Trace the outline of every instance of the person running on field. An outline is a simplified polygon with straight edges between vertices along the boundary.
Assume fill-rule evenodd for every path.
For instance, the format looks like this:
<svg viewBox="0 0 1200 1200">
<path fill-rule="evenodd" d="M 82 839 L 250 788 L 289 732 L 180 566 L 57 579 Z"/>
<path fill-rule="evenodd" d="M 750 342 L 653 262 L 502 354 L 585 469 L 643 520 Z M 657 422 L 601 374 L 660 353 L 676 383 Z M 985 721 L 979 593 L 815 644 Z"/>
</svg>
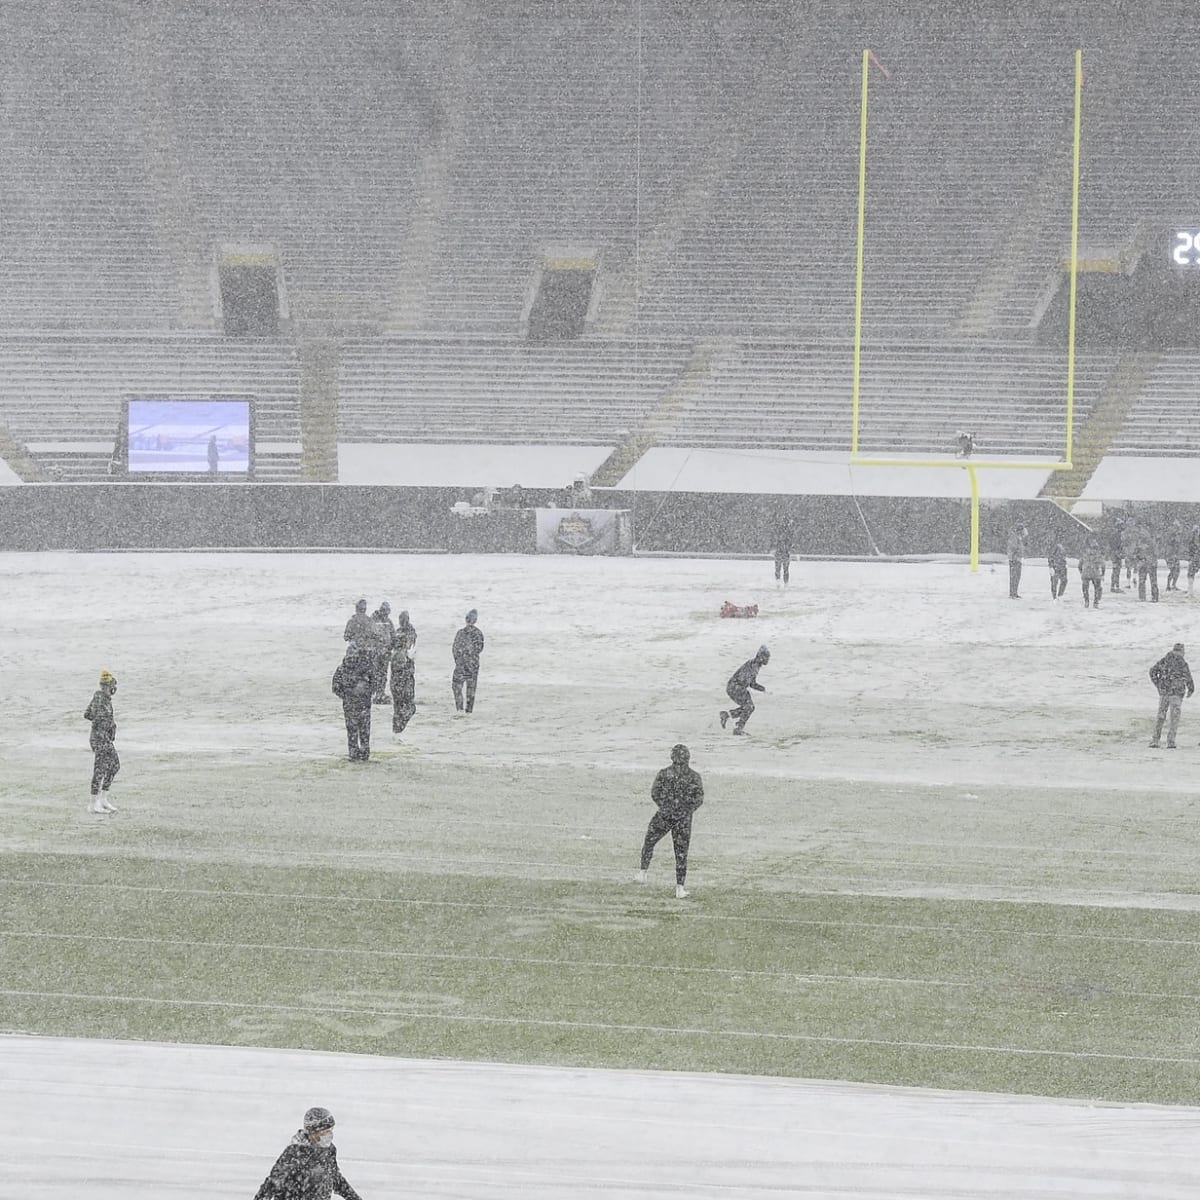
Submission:
<svg viewBox="0 0 1200 1200">
<path fill-rule="evenodd" d="M 407 611 L 401 611 L 398 617 L 396 632 L 391 651 L 391 691 L 393 706 L 393 733 L 402 734 L 415 712 L 415 665 L 414 660 L 417 635 Z"/>
<path fill-rule="evenodd" d="M 765 645 L 760 647 L 755 656 L 740 666 L 727 683 L 726 693 L 735 702 L 736 707 L 730 710 L 722 710 L 719 715 L 722 728 L 725 728 L 730 717 L 738 718 L 732 733 L 739 735 L 744 734 L 746 724 L 755 710 L 755 706 L 750 694 L 751 690 L 765 692 L 765 687 L 757 682 L 758 671 L 769 662 L 770 655 L 769 651 Z"/>
<path fill-rule="evenodd" d="M 473 711 L 481 656 L 484 646 L 484 635 L 477 625 L 478 611 L 472 608 L 466 615 L 464 627 L 457 632 L 452 645 L 454 668 L 452 676 L 452 689 L 457 711 L 469 714 Z"/>
<path fill-rule="evenodd" d="M 1188 551 L 1189 561 L 1187 574 L 1188 586 L 1187 590 L 1189 595 L 1193 594 L 1195 577 L 1200 569 L 1200 524 L 1194 524 L 1191 530 L 1188 539 Z"/>
<path fill-rule="evenodd" d="M 92 724 L 88 742 L 94 754 L 94 766 L 90 789 L 91 802 L 89 811 L 101 814 L 113 813 L 118 810 L 108 800 L 109 789 L 120 768 L 120 761 L 115 747 L 116 725 L 112 698 L 117 689 L 117 680 L 108 670 L 102 670 L 99 679 L 99 686 L 82 716 Z"/>
<path fill-rule="evenodd" d="M 314 1106 L 305 1112 L 302 1126 L 278 1158 L 255 1196 L 255 1200 L 327 1200 L 335 1193 L 347 1200 L 360 1200 L 359 1195 L 341 1174 L 333 1141 L 334 1119 L 328 1109 Z"/>
<path fill-rule="evenodd" d="M 701 776 L 690 767 L 690 753 L 686 745 L 678 744 L 671 749 L 671 766 L 658 771 L 650 794 L 657 810 L 650 820 L 642 846 L 638 882 L 646 883 L 655 845 L 667 834 L 671 834 L 675 859 L 676 897 L 682 899 L 688 896 L 685 886 L 693 814 L 703 803 L 704 794 Z"/>
<path fill-rule="evenodd" d="M 1150 747 L 1159 748 L 1162 728 L 1169 715 L 1167 734 L 1167 748 L 1172 749 L 1176 748 L 1176 734 L 1184 696 L 1191 697 L 1194 693 L 1194 682 L 1185 655 L 1184 643 L 1176 643 L 1172 650 L 1150 668 L 1149 675 L 1159 693 L 1159 702 L 1154 732 Z"/>
</svg>

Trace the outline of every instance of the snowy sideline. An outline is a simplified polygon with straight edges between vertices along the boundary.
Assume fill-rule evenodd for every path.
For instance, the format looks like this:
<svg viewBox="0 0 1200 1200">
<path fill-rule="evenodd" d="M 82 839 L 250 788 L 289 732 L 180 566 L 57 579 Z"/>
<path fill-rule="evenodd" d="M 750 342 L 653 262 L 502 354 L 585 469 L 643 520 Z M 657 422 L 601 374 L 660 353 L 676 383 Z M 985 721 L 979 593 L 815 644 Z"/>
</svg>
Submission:
<svg viewBox="0 0 1200 1200">
<path fill-rule="evenodd" d="M 421 1061 L 310 1052 L 13 1037 L 0 1037 L 0 1116 L 6 1135 L 3 1195 L 40 1200 L 132 1200 L 169 1195 L 182 1200 L 250 1198 L 310 1104 L 324 1104 L 337 1116 L 339 1159 L 345 1176 L 365 1199 L 470 1197 L 491 1200 L 611 1196 L 632 1200 L 672 1197 L 804 1196 L 809 1200 L 980 1197 L 1002 1200 L 1101 1197 L 1123 1200 L 1184 1200 L 1200 1188 L 1194 1141 L 1200 1110 L 1143 1105 L 1125 1106 L 779 1079 Z"/>
</svg>

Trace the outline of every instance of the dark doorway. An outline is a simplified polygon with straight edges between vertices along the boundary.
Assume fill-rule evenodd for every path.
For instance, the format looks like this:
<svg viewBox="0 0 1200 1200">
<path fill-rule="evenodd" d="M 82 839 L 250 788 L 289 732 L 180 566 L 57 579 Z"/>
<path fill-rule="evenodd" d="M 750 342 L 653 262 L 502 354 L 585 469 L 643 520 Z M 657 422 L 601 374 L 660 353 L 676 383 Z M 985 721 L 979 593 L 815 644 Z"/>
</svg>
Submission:
<svg viewBox="0 0 1200 1200">
<path fill-rule="evenodd" d="M 547 268 L 543 271 L 539 287 L 529 317 L 528 339 L 533 342 L 550 342 L 576 339 L 583 335 L 591 299 L 595 273 L 593 267 L 583 268 Z"/>
<path fill-rule="evenodd" d="M 244 265 L 223 262 L 220 267 L 220 291 L 225 334 L 231 337 L 262 338 L 277 337 L 279 332 L 280 306 L 275 265 Z"/>
</svg>

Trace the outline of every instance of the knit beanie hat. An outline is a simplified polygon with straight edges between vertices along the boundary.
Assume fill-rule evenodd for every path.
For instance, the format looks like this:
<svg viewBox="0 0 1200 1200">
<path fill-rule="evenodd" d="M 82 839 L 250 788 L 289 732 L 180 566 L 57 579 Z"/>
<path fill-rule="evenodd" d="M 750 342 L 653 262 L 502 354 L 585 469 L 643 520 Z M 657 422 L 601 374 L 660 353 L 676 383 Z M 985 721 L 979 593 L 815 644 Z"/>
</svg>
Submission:
<svg viewBox="0 0 1200 1200">
<path fill-rule="evenodd" d="M 101 685 L 104 685 L 116 683 L 115 677 L 107 670 L 102 670 L 100 674 L 99 681 Z"/>
<path fill-rule="evenodd" d="M 322 1131 L 334 1128 L 335 1122 L 332 1114 L 327 1108 L 317 1106 L 309 1109 L 304 1113 L 303 1126 L 304 1130 L 309 1133 Z"/>
</svg>

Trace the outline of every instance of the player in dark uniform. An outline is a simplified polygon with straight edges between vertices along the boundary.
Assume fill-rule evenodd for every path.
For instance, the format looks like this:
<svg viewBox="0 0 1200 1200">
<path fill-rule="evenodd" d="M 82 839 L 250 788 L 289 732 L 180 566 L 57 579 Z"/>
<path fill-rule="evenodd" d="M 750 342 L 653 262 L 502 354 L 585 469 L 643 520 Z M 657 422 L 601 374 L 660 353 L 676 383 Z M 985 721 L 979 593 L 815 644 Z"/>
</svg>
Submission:
<svg viewBox="0 0 1200 1200">
<path fill-rule="evenodd" d="M 368 761 L 370 750 L 371 715 L 374 675 L 371 653 L 352 640 L 347 646 L 344 660 L 335 670 L 332 681 L 332 692 L 342 700 L 348 743 L 348 756 L 351 761 Z"/>
<path fill-rule="evenodd" d="M 1191 530 L 1188 539 L 1188 551 L 1189 561 L 1187 575 L 1189 596 L 1193 593 L 1195 579 L 1200 569 L 1200 524 L 1194 524 Z"/>
<path fill-rule="evenodd" d="M 722 710 L 719 715 L 722 728 L 725 728 L 730 717 L 737 717 L 737 722 L 733 730 L 734 734 L 744 734 L 745 726 L 755 709 L 750 690 L 765 692 L 765 687 L 757 682 L 758 671 L 769 662 L 770 654 L 765 645 L 759 648 L 755 656 L 739 667 L 727 683 L 726 693 L 738 706 L 731 710 Z"/>
<path fill-rule="evenodd" d="M 772 540 L 774 559 L 774 578 L 786 588 L 789 582 L 790 564 L 794 541 L 794 527 L 790 514 L 781 511 L 776 517 L 772 530 Z"/>
<path fill-rule="evenodd" d="M 1165 590 L 1179 590 L 1178 581 L 1181 569 L 1181 564 L 1185 543 L 1182 522 L 1177 518 L 1173 518 L 1169 524 L 1165 537 L 1165 543 L 1167 571 Z"/>
<path fill-rule="evenodd" d="M 1147 579 L 1150 583 L 1152 603 L 1160 600 L 1158 580 L 1158 549 L 1156 540 L 1148 524 L 1143 522 L 1137 526 L 1134 547 L 1134 561 L 1137 574 L 1138 596 L 1139 601 L 1145 601 Z"/>
<path fill-rule="evenodd" d="M 279 1157 L 256 1194 L 255 1200 L 327 1200 L 335 1193 L 347 1200 L 360 1200 L 359 1195 L 341 1174 L 333 1141 L 334 1118 L 326 1108 L 314 1107 L 306 1111 L 301 1128 Z"/>
<path fill-rule="evenodd" d="M 373 684 L 373 703 L 390 703 L 391 699 L 387 694 L 389 661 L 396 630 L 390 616 L 390 605 L 385 599 L 370 617 L 370 624 L 366 643 L 371 657 Z M 359 645 L 364 645 L 362 638 L 355 638 Z"/>
<path fill-rule="evenodd" d="M 91 803 L 89 811 L 101 814 L 115 813 L 117 809 L 108 801 L 108 791 L 121 765 L 115 747 L 116 726 L 112 698 L 116 691 L 117 681 L 109 671 L 103 669 L 99 678 L 99 686 L 82 716 L 92 724 L 88 742 L 94 754 L 94 766 L 90 789 Z"/>
<path fill-rule="evenodd" d="M 652 786 L 651 797 L 657 808 L 648 825 L 642 848 L 638 881 L 645 884 L 655 845 L 667 834 L 671 834 L 675 859 L 676 897 L 682 899 L 688 896 L 685 886 L 693 814 L 703 803 L 704 796 L 701 776 L 690 767 L 690 753 L 686 745 L 678 744 L 671 751 L 671 766 L 659 771 Z"/>
<path fill-rule="evenodd" d="M 415 667 L 414 658 L 417 635 L 407 611 L 401 611 L 398 617 L 396 632 L 392 645 L 390 657 L 391 665 L 391 691 L 393 706 L 393 733 L 402 733 L 415 713 Z"/>
<path fill-rule="evenodd" d="M 1051 574 L 1050 579 L 1052 599 L 1056 600 L 1064 594 L 1067 586 L 1067 558 L 1065 549 L 1060 541 L 1054 545 L 1048 556 L 1048 562 Z"/>
<path fill-rule="evenodd" d="M 472 713 L 476 692 L 481 655 L 484 647 L 484 635 L 477 625 L 477 611 L 472 609 L 466 614 L 464 627 L 458 631 L 451 646 L 455 665 L 452 677 L 452 687 L 457 711 Z"/>
<path fill-rule="evenodd" d="M 344 630 L 344 641 L 348 642 L 353 641 L 364 647 L 368 644 L 371 632 L 371 619 L 367 612 L 367 600 L 363 598 L 356 602 L 354 614 L 348 620 Z"/>
<path fill-rule="evenodd" d="M 1010 598 L 1019 598 L 1019 586 L 1022 573 L 1023 558 L 1026 551 L 1027 527 L 1022 523 L 1018 522 L 1011 527 L 1006 545 L 1009 568 Z"/>
<path fill-rule="evenodd" d="M 1093 535 L 1088 537 L 1079 559 L 1079 567 L 1085 607 L 1093 606 L 1098 608 L 1103 588 L 1105 561 L 1100 541 Z"/>
</svg>

